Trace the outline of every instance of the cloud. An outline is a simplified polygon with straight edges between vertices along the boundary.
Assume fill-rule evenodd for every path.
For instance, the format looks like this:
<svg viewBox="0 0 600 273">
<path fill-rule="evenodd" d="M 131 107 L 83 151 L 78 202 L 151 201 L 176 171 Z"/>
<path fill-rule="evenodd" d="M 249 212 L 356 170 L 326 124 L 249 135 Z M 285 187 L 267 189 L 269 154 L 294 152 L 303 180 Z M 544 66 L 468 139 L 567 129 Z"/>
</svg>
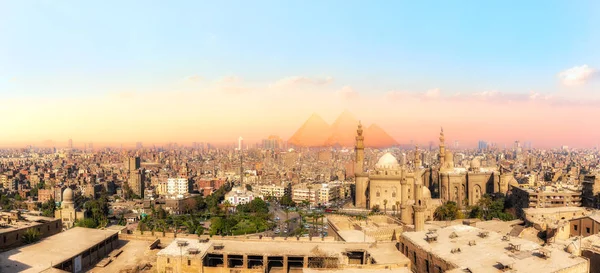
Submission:
<svg viewBox="0 0 600 273">
<path fill-rule="evenodd" d="M 184 79 L 188 82 L 196 83 L 201 81 L 204 79 L 200 76 L 196 75 L 192 75 L 187 77 Z"/>
<path fill-rule="evenodd" d="M 120 91 L 116 92 L 113 92 L 109 93 L 109 97 L 117 99 L 131 99 L 135 97 L 136 96 L 136 92 L 134 91 Z"/>
<path fill-rule="evenodd" d="M 433 89 L 427 90 L 422 96 L 423 98 L 428 99 L 438 99 L 441 95 L 440 90 L 439 88 L 435 88 Z"/>
<path fill-rule="evenodd" d="M 219 84 L 230 84 L 237 83 L 241 82 L 241 78 L 240 78 L 236 76 L 227 76 L 217 80 L 218 85 Z"/>
<path fill-rule="evenodd" d="M 558 74 L 558 77 L 561 81 L 563 85 L 568 86 L 576 86 L 585 84 L 588 81 L 595 75 L 597 71 L 587 65 L 580 66 L 576 66 L 563 71 Z"/>
<path fill-rule="evenodd" d="M 272 88 L 283 88 L 287 87 L 308 86 L 323 86 L 333 82 L 333 77 L 316 78 L 312 78 L 303 76 L 289 76 L 291 77 L 286 77 L 276 81 L 268 86 Z"/>
<path fill-rule="evenodd" d="M 359 95 L 352 87 L 348 86 L 344 86 L 344 87 L 337 91 L 336 90 L 336 94 L 345 100 L 351 100 L 359 97 Z"/>
<path fill-rule="evenodd" d="M 428 101 L 441 99 L 442 95 L 441 91 L 438 87 L 433 89 L 430 89 L 423 92 L 398 91 L 390 91 L 385 94 L 385 99 L 390 100 L 404 100 L 409 99 L 426 100 Z"/>
</svg>

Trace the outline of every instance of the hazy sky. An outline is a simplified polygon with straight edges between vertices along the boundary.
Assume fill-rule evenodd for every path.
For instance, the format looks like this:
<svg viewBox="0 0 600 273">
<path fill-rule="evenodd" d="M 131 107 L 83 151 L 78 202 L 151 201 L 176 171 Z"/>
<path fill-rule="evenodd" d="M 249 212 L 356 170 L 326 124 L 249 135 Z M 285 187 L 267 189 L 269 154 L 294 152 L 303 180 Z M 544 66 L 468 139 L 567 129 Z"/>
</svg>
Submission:
<svg viewBox="0 0 600 273">
<path fill-rule="evenodd" d="M 444 127 L 448 140 L 472 146 L 480 139 L 508 144 L 515 140 L 530 141 L 537 147 L 564 145 L 576 147 L 595 146 L 600 140 L 600 102 L 598 69 L 600 65 L 600 1 L 163 1 L 0 1 L 0 83 L 2 128 L 0 146 L 29 143 L 37 144 L 50 139 L 64 146 L 70 137 L 77 143 L 196 141 L 233 142 L 241 135 L 250 142 L 275 134 L 287 139 L 315 111 L 330 123 L 346 108 L 366 124 L 377 123 L 401 143 L 436 141 L 440 126 Z"/>
</svg>

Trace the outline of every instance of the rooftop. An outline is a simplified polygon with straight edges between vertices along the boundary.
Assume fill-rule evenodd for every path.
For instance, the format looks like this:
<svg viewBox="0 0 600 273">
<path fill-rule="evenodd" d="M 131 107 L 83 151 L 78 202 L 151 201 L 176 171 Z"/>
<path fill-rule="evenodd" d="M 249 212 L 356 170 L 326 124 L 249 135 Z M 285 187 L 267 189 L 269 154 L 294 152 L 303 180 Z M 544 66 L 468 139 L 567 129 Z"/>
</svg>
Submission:
<svg viewBox="0 0 600 273">
<path fill-rule="evenodd" d="M 219 253 L 256 255 L 281 256 L 285 255 L 294 256 L 312 256 L 316 253 L 320 253 L 332 256 L 341 256 L 345 252 L 349 250 L 366 250 L 376 262 L 378 264 L 396 264 L 408 262 L 410 260 L 396 249 L 395 243 L 391 242 L 387 243 L 359 243 L 337 242 L 323 242 L 319 240 L 311 241 L 298 241 L 290 240 L 286 241 L 252 240 L 245 241 L 221 240 L 211 240 L 207 242 L 200 242 L 196 239 L 177 239 L 170 244 L 158 253 L 158 255 L 177 256 L 183 255 L 189 256 L 189 250 L 192 249 L 202 256 L 208 252 L 214 254 Z M 183 245 L 180 249 L 179 245 Z"/>
<path fill-rule="evenodd" d="M 463 269 L 467 268 L 474 272 L 499 272 L 499 263 L 512 265 L 513 271 L 520 272 L 536 272 L 543 268 L 545 272 L 553 272 L 568 268 L 579 266 L 585 267 L 589 266 L 586 260 L 580 257 L 575 257 L 559 248 L 546 248 L 550 253 L 550 259 L 546 259 L 539 253 L 543 251 L 541 246 L 528 240 L 512 237 L 508 240 L 504 240 L 502 235 L 495 232 L 485 232 L 481 229 L 464 225 L 456 225 L 436 230 L 437 241 L 430 243 L 425 240 L 428 231 L 414 232 L 406 232 L 402 234 L 403 239 L 411 242 L 428 252 L 452 264 L 457 268 Z M 510 245 L 517 245 L 520 250 L 511 250 Z M 452 251 L 457 249 L 461 251 Z M 456 272 L 465 272 L 457 270 Z"/>
<path fill-rule="evenodd" d="M 88 229 L 87 228 L 76 227 L 60 233 L 46 238 L 38 242 L 5 252 L 0 253 L 0 271 L 4 273 L 21 272 L 39 272 L 52 266 L 58 264 L 79 254 L 118 232 L 113 230 Z"/>
</svg>

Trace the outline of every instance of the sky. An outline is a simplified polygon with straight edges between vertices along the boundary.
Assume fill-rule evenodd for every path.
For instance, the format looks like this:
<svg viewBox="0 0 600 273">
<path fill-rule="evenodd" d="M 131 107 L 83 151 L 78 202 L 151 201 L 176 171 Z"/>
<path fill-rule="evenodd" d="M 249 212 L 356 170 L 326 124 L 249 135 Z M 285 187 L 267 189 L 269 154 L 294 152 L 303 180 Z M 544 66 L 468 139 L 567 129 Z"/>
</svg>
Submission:
<svg viewBox="0 0 600 273">
<path fill-rule="evenodd" d="M 2 127 L 0 146 L 53 144 L 65 145 L 70 137 L 75 145 L 108 143 L 221 142 L 234 143 L 240 135 L 250 144 L 274 134 L 288 139 L 312 113 L 317 113 L 330 123 L 345 109 L 367 124 L 377 123 L 400 143 L 436 141 L 441 126 L 448 140 L 471 148 L 480 140 L 509 145 L 516 140 L 531 142 L 534 147 L 594 147 L 600 143 L 600 92 L 600 1 L 182 1 L 0 1 L 0 92 Z"/>
</svg>

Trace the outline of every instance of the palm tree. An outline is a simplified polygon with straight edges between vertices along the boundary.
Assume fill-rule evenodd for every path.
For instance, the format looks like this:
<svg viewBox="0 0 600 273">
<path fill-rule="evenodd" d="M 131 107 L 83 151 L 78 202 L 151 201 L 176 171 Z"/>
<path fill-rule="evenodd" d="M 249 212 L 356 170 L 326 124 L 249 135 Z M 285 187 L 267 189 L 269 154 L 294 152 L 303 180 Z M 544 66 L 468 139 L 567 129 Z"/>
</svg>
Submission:
<svg viewBox="0 0 600 273">
<path fill-rule="evenodd" d="M 396 213 L 397 215 L 397 211 L 400 207 L 400 201 L 396 201 L 395 205 L 396 203 Z"/>
<path fill-rule="evenodd" d="M 388 200 L 386 199 L 383 200 L 384 208 L 384 212 L 387 216 L 387 206 Z"/>
</svg>

